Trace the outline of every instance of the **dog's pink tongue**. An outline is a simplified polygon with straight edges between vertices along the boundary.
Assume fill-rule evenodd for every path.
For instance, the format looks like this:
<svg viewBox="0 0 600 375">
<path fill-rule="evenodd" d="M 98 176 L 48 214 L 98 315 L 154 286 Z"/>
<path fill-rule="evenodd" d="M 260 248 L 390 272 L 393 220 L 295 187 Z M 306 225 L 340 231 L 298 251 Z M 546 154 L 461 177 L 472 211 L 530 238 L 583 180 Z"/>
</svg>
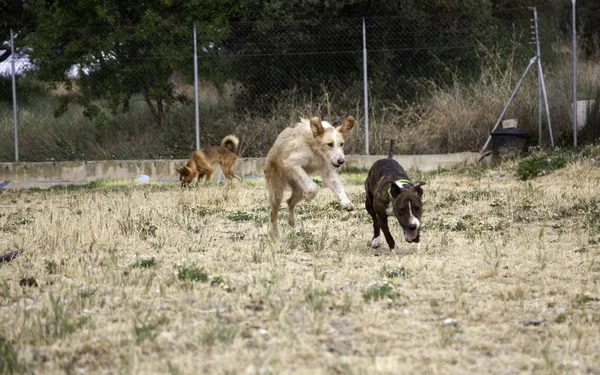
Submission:
<svg viewBox="0 0 600 375">
<path fill-rule="evenodd" d="M 411 242 L 416 239 L 418 235 L 418 231 L 416 230 L 405 230 L 404 233 L 405 233 L 405 237 L 407 241 Z"/>
</svg>

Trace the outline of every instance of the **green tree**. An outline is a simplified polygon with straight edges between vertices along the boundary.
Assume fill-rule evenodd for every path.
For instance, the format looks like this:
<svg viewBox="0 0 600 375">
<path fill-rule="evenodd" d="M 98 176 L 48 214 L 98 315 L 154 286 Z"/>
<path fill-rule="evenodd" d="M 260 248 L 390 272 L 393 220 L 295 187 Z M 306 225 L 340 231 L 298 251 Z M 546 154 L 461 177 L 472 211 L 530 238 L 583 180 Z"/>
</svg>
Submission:
<svg viewBox="0 0 600 375">
<path fill-rule="evenodd" d="M 340 0 L 323 1 L 309 0 L 240 0 L 239 13 L 232 18 L 230 36 L 223 42 L 224 51 L 232 56 L 231 74 L 235 80 L 242 83 L 243 90 L 237 99 L 246 106 L 268 110 L 281 96 L 280 91 L 295 90 L 307 95 L 324 85 L 329 92 L 361 93 L 362 69 L 362 17 L 366 18 L 368 59 L 371 89 L 389 95 L 389 99 L 396 100 L 398 96 L 412 101 L 428 90 L 432 82 L 441 85 L 451 82 L 459 75 L 471 77 L 480 64 L 476 49 L 482 39 L 488 38 L 492 2 L 477 0 L 410 0 L 396 1 Z M 270 56 L 267 68 L 264 61 Z M 235 59 L 245 59 L 238 64 Z"/>
<path fill-rule="evenodd" d="M 28 42 L 32 48 L 31 57 L 38 70 L 38 77 L 53 84 L 62 83 L 70 90 L 73 84 L 68 74 L 76 64 L 78 73 L 76 98 L 87 116 L 93 117 L 101 113 L 100 101 L 104 101 L 113 113 L 128 111 L 132 96 L 140 94 L 148 106 L 157 124 L 161 127 L 165 126 L 166 113 L 175 102 L 185 101 L 184 97 L 175 93 L 172 75 L 187 65 L 193 65 L 193 23 L 197 24 L 200 48 L 204 43 L 220 41 L 228 32 L 228 15 L 233 8 L 233 0 L 84 0 L 75 1 L 57 0 L 51 2 L 37 1 L 32 7 L 36 16 L 37 28 L 29 37 Z M 65 99 L 56 114 L 62 113 L 69 103 Z"/>
<path fill-rule="evenodd" d="M 9 43 L 7 43 L 10 39 L 10 30 L 12 29 L 14 33 L 21 34 L 27 31 L 27 27 L 31 26 L 33 19 L 28 7 L 27 6 L 27 2 L 23 0 L 0 0 L 0 62 L 7 60 L 11 55 L 11 49 Z"/>
</svg>

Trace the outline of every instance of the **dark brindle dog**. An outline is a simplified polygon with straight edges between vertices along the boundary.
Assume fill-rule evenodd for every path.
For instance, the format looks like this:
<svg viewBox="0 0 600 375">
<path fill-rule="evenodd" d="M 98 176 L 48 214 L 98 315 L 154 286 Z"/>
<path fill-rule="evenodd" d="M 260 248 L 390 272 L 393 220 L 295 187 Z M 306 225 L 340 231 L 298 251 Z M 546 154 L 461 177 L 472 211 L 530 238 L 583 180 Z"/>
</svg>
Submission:
<svg viewBox="0 0 600 375">
<path fill-rule="evenodd" d="M 377 248 L 381 245 L 380 230 L 383 230 L 386 241 L 392 251 L 397 251 L 396 245 L 388 226 L 388 216 L 395 216 L 403 228 L 405 240 L 409 242 L 419 242 L 420 237 L 419 232 L 421 223 L 422 205 L 421 199 L 423 192 L 422 187 L 426 183 L 420 182 L 416 185 L 412 184 L 405 171 L 397 161 L 393 160 L 392 155 L 393 140 L 391 140 L 389 158 L 377 160 L 370 169 L 365 183 L 366 195 L 366 209 L 373 219 L 374 235 L 370 247 Z"/>
</svg>

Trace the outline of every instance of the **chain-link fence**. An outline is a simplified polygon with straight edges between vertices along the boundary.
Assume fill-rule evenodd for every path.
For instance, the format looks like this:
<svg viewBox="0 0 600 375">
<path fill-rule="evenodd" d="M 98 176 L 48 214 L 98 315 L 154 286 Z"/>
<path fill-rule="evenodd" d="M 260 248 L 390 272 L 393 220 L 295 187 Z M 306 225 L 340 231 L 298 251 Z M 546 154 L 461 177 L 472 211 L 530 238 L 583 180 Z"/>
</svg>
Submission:
<svg viewBox="0 0 600 375">
<path fill-rule="evenodd" d="M 202 145 L 218 143 L 225 133 L 234 132 L 242 138 L 242 155 L 264 156 L 279 131 L 302 116 L 320 115 L 335 122 L 352 113 L 360 124 L 346 152 L 364 153 L 365 133 L 362 127 L 367 116 L 372 125 L 369 133 L 370 153 L 386 153 L 385 141 L 391 137 L 404 139 L 399 144 L 400 152 L 449 152 L 481 148 L 493 124 L 530 57 L 535 55 L 535 47 L 530 44 L 531 11 L 524 9 L 501 10 L 494 18 L 459 13 L 423 16 L 421 22 L 409 24 L 398 17 L 352 18 L 321 20 L 261 21 L 231 23 L 228 35 L 220 42 L 202 40 L 197 47 Z M 94 53 L 58 48 L 40 59 L 25 40 L 16 39 L 18 54 L 0 63 L 0 126 L 1 160 L 12 160 L 13 127 L 11 114 L 10 63 L 13 58 L 18 75 L 19 132 L 22 160 L 162 157 L 185 157 L 195 148 L 194 123 L 194 62 L 193 25 L 183 25 L 176 30 L 155 30 L 151 33 L 133 28 L 117 33 L 109 29 L 94 30 Z M 554 125 L 569 127 L 571 116 L 569 33 L 558 20 L 541 16 L 542 52 Z M 580 98 L 594 100 L 599 91 L 598 57 L 588 40 L 582 48 L 578 67 Z M 525 83 L 509 116 L 522 116 L 520 124 L 537 130 L 537 116 L 530 113 L 537 106 L 537 79 L 533 73 Z M 365 55 L 367 59 L 369 114 L 365 117 L 363 101 Z M 587 116 L 589 136 L 595 136 L 599 121 L 594 116 Z M 58 83 L 48 94 L 38 80 Z M 67 71 L 69 79 L 61 82 L 55 78 Z M 598 112 L 592 103 L 590 113 Z M 568 139 L 568 132 L 557 133 Z"/>
</svg>

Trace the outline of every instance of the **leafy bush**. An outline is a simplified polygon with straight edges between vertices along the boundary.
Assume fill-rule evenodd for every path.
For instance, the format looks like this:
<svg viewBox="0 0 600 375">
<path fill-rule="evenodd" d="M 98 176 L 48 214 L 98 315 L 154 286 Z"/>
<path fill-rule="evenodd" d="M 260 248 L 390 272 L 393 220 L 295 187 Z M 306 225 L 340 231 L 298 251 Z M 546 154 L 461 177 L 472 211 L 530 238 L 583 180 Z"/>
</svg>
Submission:
<svg viewBox="0 0 600 375">
<path fill-rule="evenodd" d="M 552 157 L 545 155 L 539 155 L 526 158 L 519 162 L 516 173 L 521 180 L 526 180 L 534 178 L 540 175 L 545 175 L 554 170 L 562 168 L 565 166 L 568 160 L 563 154 L 560 154 Z"/>
</svg>

